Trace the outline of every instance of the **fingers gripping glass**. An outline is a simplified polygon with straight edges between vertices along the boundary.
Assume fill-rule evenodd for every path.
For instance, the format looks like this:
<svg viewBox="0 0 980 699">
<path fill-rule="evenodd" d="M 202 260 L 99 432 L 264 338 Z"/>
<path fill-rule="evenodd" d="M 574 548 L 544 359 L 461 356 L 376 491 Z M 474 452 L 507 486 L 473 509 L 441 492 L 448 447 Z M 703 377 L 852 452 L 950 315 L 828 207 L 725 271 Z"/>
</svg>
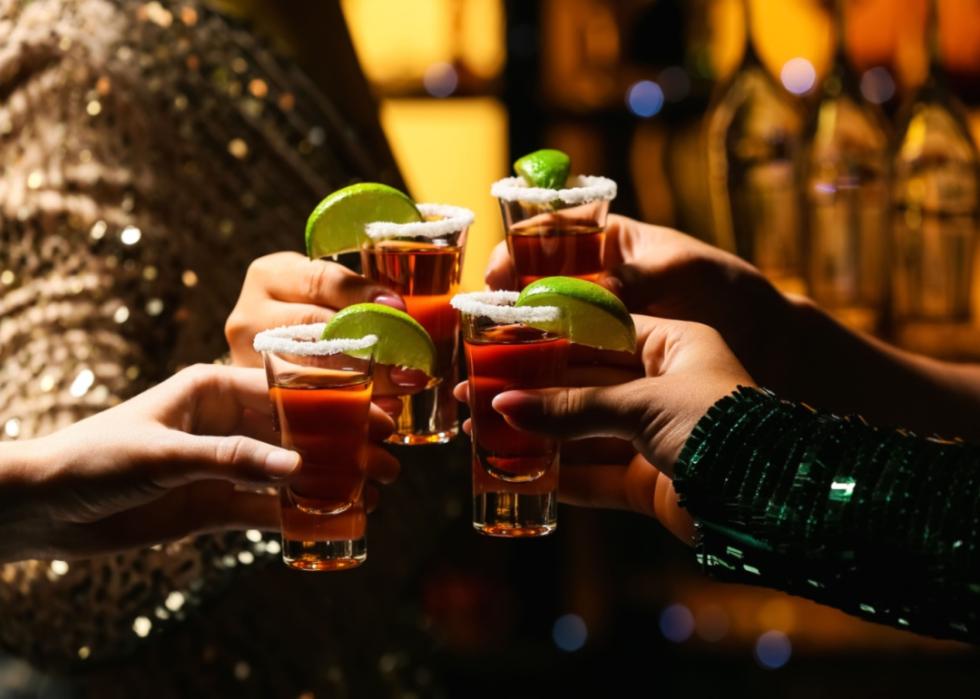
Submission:
<svg viewBox="0 0 980 699">
<path fill-rule="evenodd" d="M 419 203 L 418 208 L 425 221 L 405 224 L 378 222 L 368 224 L 366 230 L 369 240 L 361 249 L 362 271 L 367 278 L 385 285 L 401 295 L 405 302 L 407 312 L 427 330 L 436 346 L 437 362 L 435 381 L 423 390 L 395 396 L 401 403 L 396 419 L 397 427 L 389 441 L 409 445 L 447 442 L 458 433 L 457 407 L 451 391 L 458 379 L 458 315 L 450 305 L 450 299 L 458 289 L 467 230 L 473 220 L 473 213 L 461 207 Z"/>
<path fill-rule="evenodd" d="M 610 201 L 616 196 L 616 183 L 608 178 L 582 176 L 571 179 L 572 187 L 560 189 L 529 188 L 521 177 L 503 178 L 492 185 L 491 192 L 499 201 L 506 233 L 507 244 L 521 288 L 540 278 L 559 275 L 579 277 L 591 281 L 597 281 L 602 270 L 602 253 Z"/>
<path fill-rule="evenodd" d="M 455 296 L 453 303 L 460 311 L 469 376 L 469 390 L 472 423 L 473 527 L 484 534 L 502 537 L 534 537 L 549 534 L 557 527 L 557 499 L 559 456 L 559 442 L 552 438 L 515 430 L 491 406 L 496 395 L 507 390 L 561 386 L 564 382 L 568 348 L 560 309 L 549 306 L 518 308 L 513 305 L 518 295 L 513 292 L 485 292 Z M 547 321 L 556 331 L 547 333 L 526 323 Z"/>
<path fill-rule="evenodd" d="M 346 569 L 360 565 L 367 557 L 364 493 L 374 354 L 377 339 L 373 334 L 357 339 L 319 341 L 324 324 L 283 327 L 257 334 L 253 347 L 262 353 L 282 446 L 297 451 L 303 459 L 299 470 L 279 489 L 284 562 L 292 568 L 317 571 Z"/>
</svg>

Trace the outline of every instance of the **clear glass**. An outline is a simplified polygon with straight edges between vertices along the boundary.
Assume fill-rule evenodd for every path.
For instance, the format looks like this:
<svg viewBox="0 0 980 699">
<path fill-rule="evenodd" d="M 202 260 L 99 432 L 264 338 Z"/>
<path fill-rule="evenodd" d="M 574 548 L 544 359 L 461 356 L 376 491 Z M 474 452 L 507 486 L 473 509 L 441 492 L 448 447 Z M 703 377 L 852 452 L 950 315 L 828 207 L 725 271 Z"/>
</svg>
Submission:
<svg viewBox="0 0 980 699">
<path fill-rule="evenodd" d="M 744 1 L 746 49 L 741 65 L 729 80 L 721 86 L 707 118 L 708 162 L 711 187 L 710 191 L 716 242 L 754 264 L 781 290 L 796 292 L 804 291 L 802 227 L 800 221 L 797 188 L 802 135 L 802 120 L 799 111 L 783 89 L 771 76 L 757 56 L 752 39 L 748 0 Z"/>
<path fill-rule="evenodd" d="M 468 366 L 472 433 L 473 527 L 483 534 L 500 537 L 536 537 L 550 534 L 557 527 L 557 496 L 559 465 L 559 440 L 515 430 L 491 407 L 492 400 L 501 392 L 516 389 L 551 387 L 564 385 L 569 341 L 560 335 L 546 332 L 518 323 L 498 323 L 485 316 L 462 313 L 463 336 Z"/>
<path fill-rule="evenodd" d="M 962 106 L 947 89 L 938 51 L 937 2 L 930 2 L 926 35 L 929 46 L 930 69 L 926 80 L 903 107 L 899 120 L 900 129 L 893 161 L 893 249 L 892 272 L 893 331 L 896 343 L 917 351 L 954 357 L 975 355 L 975 335 L 972 331 L 972 295 L 977 252 L 978 198 L 980 191 L 977 153 Z"/>
<path fill-rule="evenodd" d="M 807 241 L 807 285 L 810 296 L 844 323 L 861 331 L 880 332 L 885 309 L 889 240 L 888 138 L 883 117 L 878 109 L 862 98 L 856 77 L 843 51 L 843 1 L 836 3 L 837 45 L 834 65 L 824 82 L 807 129 L 807 149 L 803 190 Z"/>
<path fill-rule="evenodd" d="M 282 446 L 296 451 L 303 457 L 300 468 L 280 490 L 283 559 L 289 567 L 309 571 L 326 571 L 353 568 L 364 562 L 367 556 L 366 517 L 363 501 L 368 440 L 368 419 L 372 391 L 373 347 L 354 356 L 343 353 L 316 355 L 263 352 L 264 361 L 277 429 L 280 433 Z"/>
<path fill-rule="evenodd" d="M 519 289 L 542 277 L 561 275 L 577 277 L 591 281 L 597 281 L 603 269 L 602 253 L 605 235 L 606 221 L 610 204 L 609 200 L 597 200 L 581 204 L 568 205 L 558 201 L 545 204 L 501 199 L 499 201 L 505 229 L 507 243 L 518 277 Z"/>
<path fill-rule="evenodd" d="M 367 278 L 385 285 L 403 297 L 409 314 L 429 331 L 437 350 L 436 376 L 431 384 L 419 393 L 393 395 L 401 402 L 396 431 L 388 441 L 408 445 L 445 443 L 458 434 L 457 403 L 451 393 L 459 378 L 459 321 L 457 311 L 451 307 L 450 300 L 458 291 L 468 228 L 464 227 L 444 237 L 412 237 L 390 238 L 368 242 L 361 249 L 362 272 Z"/>
</svg>

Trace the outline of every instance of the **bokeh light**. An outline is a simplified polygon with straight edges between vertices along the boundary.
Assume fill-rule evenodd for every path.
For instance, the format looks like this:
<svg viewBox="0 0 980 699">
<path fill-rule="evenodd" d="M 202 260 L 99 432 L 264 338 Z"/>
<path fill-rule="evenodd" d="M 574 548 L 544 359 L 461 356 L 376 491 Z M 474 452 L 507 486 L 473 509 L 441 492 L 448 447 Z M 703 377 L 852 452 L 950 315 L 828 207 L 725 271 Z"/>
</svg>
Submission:
<svg viewBox="0 0 980 699">
<path fill-rule="evenodd" d="M 660 72 L 657 77 L 657 83 L 660 87 L 663 93 L 664 99 L 668 102 L 678 102 L 687 97 L 690 91 L 690 78 L 686 70 L 680 66 L 669 66 Z"/>
<path fill-rule="evenodd" d="M 896 84 L 891 74 L 886 68 L 879 66 L 868 69 L 861 75 L 860 90 L 865 99 L 874 104 L 882 104 L 892 98 L 896 91 Z"/>
<path fill-rule="evenodd" d="M 565 614 L 555 621 L 552 632 L 553 641 L 558 648 L 567 652 L 573 652 L 581 649 L 585 645 L 588 635 L 587 627 L 581 616 L 574 614 Z"/>
<path fill-rule="evenodd" d="M 777 669 L 783 667 L 790 659 L 792 652 L 792 647 L 788 636 L 781 631 L 771 630 L 760 635 L 756 642 L 754 652 L 755 658 L 759 665 L 767 669 Z"/>
<path fill-rule="evenodd" d="M 649 118 L 655 116 L 662 109 L 664 102 L 664 92 L 658 84 L 649 80 L 644 80 L 633 84 L 628 90 L 626 102 L 631 113 L 642 118 Z"/>
<path fill-rule="evenodd" d="M 666 607 L 660 615 L 659 624 L 661 632 L 666 639 L 676 643 L 681 643 L 689 639 L 694 631 L 695 625 L 694 617 L 690 610 L 682 604 L 677 603 Z"/>
<path fill-rule="evenodd" d="M 796 95 L 802 95 L 810 91 L 816 82 L 816 72 L 812 63 L 803 57 L 797 57 L 789 60 L 784 64 L 780 72 L 780 80 L 784 87 L 790 92 Z"/>
<path fill-rule="evenodd" d="M 425 71 L 423 78 L 423 84 L 426 91 L 434 97 L 440 98 L 444 98 L 453 94 L 457 88 L 459 79 L 457 71 L 451 64 L 443 62 L 431 64 Z"/>
<path fill-rule="evenodd" d="M 724 609 L 716 605 L 707 605 L 697 611 L 695 617 L 696 633 L 702 639 L 709 642 L 718 642 L 726 636 L 730 627 L 730 619 Z"/>
</svg>

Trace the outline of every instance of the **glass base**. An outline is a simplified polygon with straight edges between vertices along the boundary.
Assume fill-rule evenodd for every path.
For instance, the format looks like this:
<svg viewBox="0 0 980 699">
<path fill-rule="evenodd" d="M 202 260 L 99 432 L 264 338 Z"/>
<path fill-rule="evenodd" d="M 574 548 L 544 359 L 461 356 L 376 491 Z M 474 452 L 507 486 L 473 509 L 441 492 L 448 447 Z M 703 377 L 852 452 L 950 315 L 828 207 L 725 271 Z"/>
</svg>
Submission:
<svg viewBox="0 0 980 699">
<path fill-rule="evenodd" d="M 421 445 L 440 444 L 444 444 L 449 442 L 458 435 L 459 431 L 458 426 L 451 429 L 439 432 L 418 434 L 408 433 L 394 433 L 388 437 L 387 442 L 393 444 L 412 446 Z"/>
<path fill-rule="evenodd" d="M 386 440 L 388 443 L 408 446 L 432 444 L 445 444 L 454 438 L 459 432 L 455 399 L 450 394 L 455 381 L 439 381 L 439 383 L 418 393 L 398 396 L 401 406 L 396 421 L 396 431 Z M 455 377 L 455 369 L 451 375 Z"/>
<path fill-rule="evenodd" d="M 317 572 L 343 570 L 359 567 L 367 558 L 367 537 L 351 540 L 305 541 L 283 539 L 282 551 L 283 559 L 287 566 L 299 570 Z"/>
<path fill-rule="evenodd" d="M 550 535 L 557 527 L 557 491 L 541 494 L 521 494 L 509 492 L 488 492 L 475 494 L 473 500 L 473 527 L 484 535 L 505 538 L 530 538 Z"/>
</svg>

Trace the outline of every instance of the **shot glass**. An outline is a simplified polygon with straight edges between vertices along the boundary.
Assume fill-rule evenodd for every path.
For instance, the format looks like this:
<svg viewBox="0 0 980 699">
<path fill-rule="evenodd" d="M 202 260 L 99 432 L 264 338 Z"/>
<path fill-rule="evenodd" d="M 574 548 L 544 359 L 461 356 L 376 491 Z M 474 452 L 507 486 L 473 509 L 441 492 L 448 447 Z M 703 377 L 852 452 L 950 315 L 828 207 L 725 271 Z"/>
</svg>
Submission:
<svg viewBox="0 0 980 699">
<path fill-rule="evenodd" d="M 528 187 L 522 177 L 503 178 L 492 185 L 491 192 L 498 200 L 502 214 L 508 248 L 517 273 L 519 289 L 542 277 L 561 275 L 578 277 L 590 281 L 597 281 L 603 269 L 603 249 L 610 202 L 616 197 L 617 187 L 613 180 L 603 177 L 579 176 L 571 179 L 571 188 L 549 189 Z"/>
<path fill-rule="evenodd" d="M 283 560 L 289 567 L 309 571 L 339 570 L 358 566 L 367 559 L 366 520 L 363 497 L 368 440 L 368 427 L 376 335 L 355 339 L 319 341 L 324 323 L 284 327 L 258 333 L 253 344 L 263 357 L 275 419 L 282 446 L 297 451 L 303 459 L 300 468 L 280 489 Z"/>
<path fill-rule="evenodd" d="M 397 396 L 401 401 L 396 430 L 388 441 L 408 445 L 445 443 L 458 434 L 457 406 L 451 392 L 458 380 L 458 349 L 459 321 L 457 312 L 450 305 L 451 298 L 458 291 L 467 231 L 473 220 L 473 213 L 465 208 L 435 204 L 419 204 L 418 208 L 426 220 L 422 222 L 402 224 L 379 222 L 369 224 L 366 231 L 370 239 L 361 248 L 362 271 L 367 278 L 389 287 L 404 298 L 408 313 L 428 331 L 436 347 L 437 361 L 435 380 L 422 391 Z"/>
<path fill-rule="evenodd" d="M 518 293 L 497 291 L 457 295 L 452 302 L 460 311 L 468 370 L 472 432 L 473 526 L 483 534 L 500 537 L 535 537 L 550 534 L 557 527 L 557 497 L 559 466 L 559 440 L 513 429 L 490 404 L 498 394 L 510 390 L 561 386 L 564 382 L 569 342 L 564 337 L 562 313 L 555 307 L 518 308 L 513 306 Z M 542 330 L 527 323 L 547 323 L 554 331 Z"/>
</svg>

